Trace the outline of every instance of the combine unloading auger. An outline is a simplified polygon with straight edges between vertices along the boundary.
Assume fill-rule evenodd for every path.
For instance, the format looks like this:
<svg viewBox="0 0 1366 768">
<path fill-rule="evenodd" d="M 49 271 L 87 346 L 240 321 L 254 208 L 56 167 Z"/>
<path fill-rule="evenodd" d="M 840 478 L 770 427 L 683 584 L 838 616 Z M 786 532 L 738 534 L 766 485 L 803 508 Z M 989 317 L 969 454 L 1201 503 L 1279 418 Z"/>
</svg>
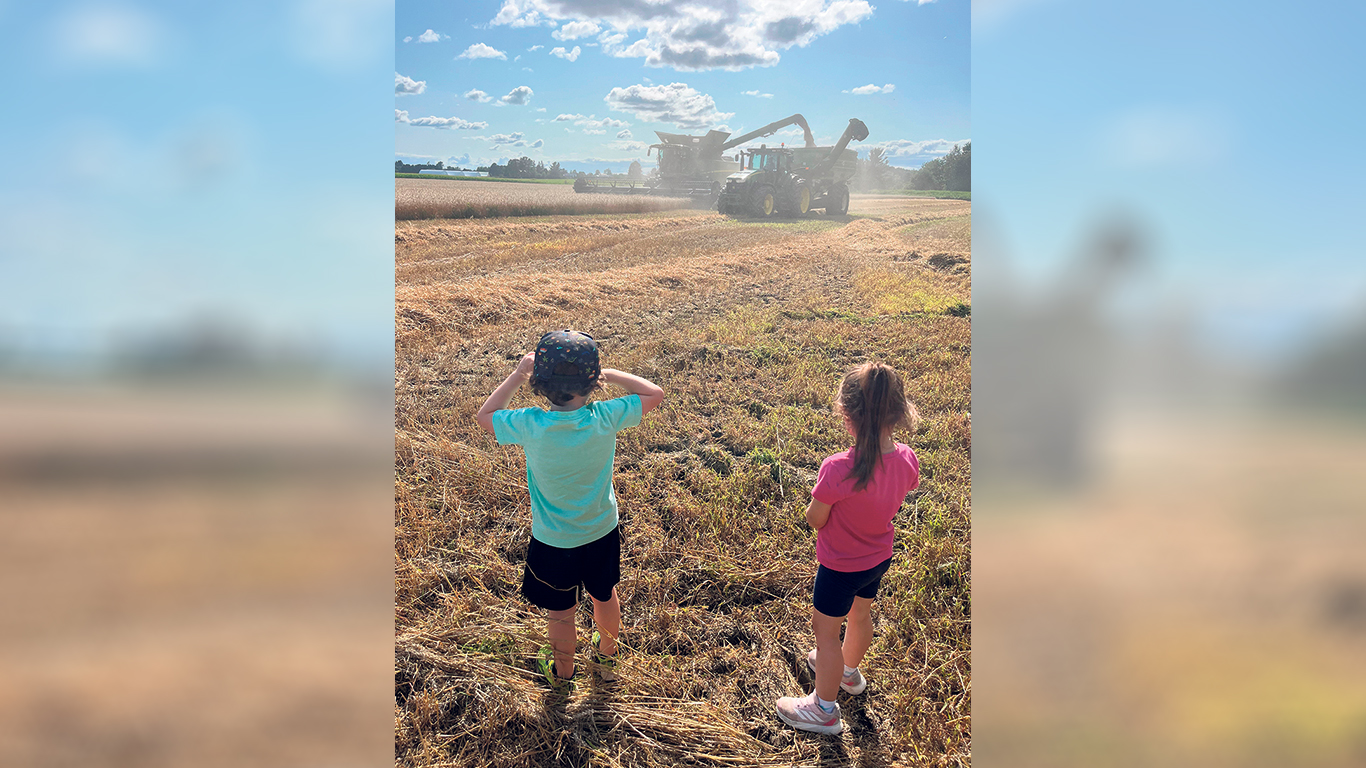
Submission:
<svg viewBox="0 0 1366 768">
<path fill-rule="evenodd" d="M 741 168 L 739 163 L 723 156 L 722 152 L 759 137 L 768 136 L 787 126 L 796 125 L 802 127 L 806 147 L 815 147 L 814 139 L 805 119 L 801 114 L 795 114 L 733 139 L 730 133 L 713 130 L 702 136 L 656 132 L 661 142 L 650 146 L 649 152 L 658 152 L 659 166 L 656 176 L 643 179 L 599 179 L 580 177 L 574 184 L 574 191 L 584 193 L 644 194 L 684 197 L 704 198 L 710 203 L 716 199 L 726 178 Z"/>
</svg>

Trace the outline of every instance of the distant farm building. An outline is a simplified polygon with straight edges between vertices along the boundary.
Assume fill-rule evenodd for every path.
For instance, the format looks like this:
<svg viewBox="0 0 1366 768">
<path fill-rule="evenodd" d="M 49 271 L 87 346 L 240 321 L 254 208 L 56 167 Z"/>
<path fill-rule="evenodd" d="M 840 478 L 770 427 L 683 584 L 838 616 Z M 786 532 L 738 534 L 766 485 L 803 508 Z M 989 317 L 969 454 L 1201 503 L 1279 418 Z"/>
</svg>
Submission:
<svg viewBox="0 0 1366 768">
<path fill-rule="evenodd" d="M 488 177 L 488 172 L 460 170 L 448 170 L 424 169 L 419 171 L 419 175 L 445 176 L 466 177 Z"/>
</svg>

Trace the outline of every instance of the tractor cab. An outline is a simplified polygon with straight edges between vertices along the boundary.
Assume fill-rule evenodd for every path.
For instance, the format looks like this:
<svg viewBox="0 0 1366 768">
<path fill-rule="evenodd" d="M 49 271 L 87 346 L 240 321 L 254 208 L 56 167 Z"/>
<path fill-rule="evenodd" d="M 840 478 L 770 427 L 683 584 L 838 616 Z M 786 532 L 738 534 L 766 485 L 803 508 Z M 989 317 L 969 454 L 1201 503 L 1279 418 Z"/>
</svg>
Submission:
<svg viewBox="0 0 1366 768">
<path fill-rule="evenodd" d="M 654 144 L 649 149 L 658 151 L 659 167 L 660 174 L 666 176 L 676 175 L 681 176 L 695 173 L 695 150 L 689 146 L 672 144 Z M 650 153 L 647 149 L 647 158 Z"/>
<path fill-rule="evenodd" d="M 790 172 L 792 168 L 792 151 L 781 148 L 761 148 L 746 151 L 747 156 L 742 167 L 752 171 Z"/>
</svg>

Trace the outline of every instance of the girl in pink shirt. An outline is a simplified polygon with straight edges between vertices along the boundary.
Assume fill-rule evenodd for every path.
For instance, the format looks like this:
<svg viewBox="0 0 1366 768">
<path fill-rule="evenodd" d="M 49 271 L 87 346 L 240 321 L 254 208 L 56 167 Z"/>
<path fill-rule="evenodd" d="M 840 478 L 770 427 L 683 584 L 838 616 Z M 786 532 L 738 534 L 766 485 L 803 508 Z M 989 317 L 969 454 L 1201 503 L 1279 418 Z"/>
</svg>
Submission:
<svg viewBox="0 0 1366 768">
<path fill-rule="evenodd" d="M 843 379 L 834 404 L 855 444 L 852 448 L 829 457 L 822 463 L 805 519 L 817 532 L 818 571 L 813 591 L 813 629 L 817 643 L 806 659 L 815 676 L 815 690 L 806 697 L 783 697 L 777 700 L 778 717 L 795 728 L 822 733 L 842 732 L 837 689 L 857 696 L 867 685 L 858 667 L 872 640 L 871 606 L 881 580 L 890 566 L 894 539 L 893 518 L 909 492 L 919 485 L 919 463 L 911 448 L 892 439 L 893 429 L 905 422 L 913 429 L 920 416 L 906 397 L 897 371 L 881 363 L 866 363 L 850 370 Z M 841 645 L 840 629 L 847 616 L 850 624 Z"/>
</svg>

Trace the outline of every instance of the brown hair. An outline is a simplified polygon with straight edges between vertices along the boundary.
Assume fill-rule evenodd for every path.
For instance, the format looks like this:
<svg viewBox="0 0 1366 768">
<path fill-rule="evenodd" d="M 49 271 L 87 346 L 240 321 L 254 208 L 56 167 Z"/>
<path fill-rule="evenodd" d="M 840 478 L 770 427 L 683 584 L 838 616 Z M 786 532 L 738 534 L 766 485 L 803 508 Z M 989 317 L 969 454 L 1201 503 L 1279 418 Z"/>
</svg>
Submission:
<svg viewBox="0 0 1366 768">
<path fill-rule="evenodd" d="M 546 397 L 555 407 L 564 405 L 577 396 L 587 396 L 600 386 L 597 377 L 580 386 L 549 381 L 533 377 L 530 383 L 530 389 L 537 394 Z M 553 373 L 558 376 L 579 376 L 580 370 L 576 363 L 562 362 L 555 366 Z"/>
<path fill-rule="evenodd" d="M 852 422 L 855 434 L 855 445 L 851 453 L 854 459 L 854 465 L 846 479 L 855 479 L 854 491 L 862 490 L 872 478 L 875 469 L 881 462 L 881 441 L 883 434 L 905 421 L 913 427 L 919 420 L 919 415 L 913 404 L 906 399 L 900 377 L 892 367 L 877 362 L 868 362 L 850 369 L 842 380 L 836 402 L 837 409 Z"/>
</svg>

